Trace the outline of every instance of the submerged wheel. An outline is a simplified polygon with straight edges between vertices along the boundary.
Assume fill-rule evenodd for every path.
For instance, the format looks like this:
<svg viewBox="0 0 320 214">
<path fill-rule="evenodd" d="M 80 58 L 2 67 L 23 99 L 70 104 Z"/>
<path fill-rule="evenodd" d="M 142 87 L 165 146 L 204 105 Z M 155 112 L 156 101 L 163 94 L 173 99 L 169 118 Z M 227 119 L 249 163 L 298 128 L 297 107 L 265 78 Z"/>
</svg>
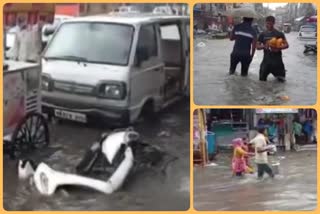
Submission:
<svg viewBox="0 0 320 214">
<path fill-rule="evenodd" d="M 49 137 L 49 131 L 48 124 L 44 116 L 38 113 L 28 113 L 24 119 L 18 124 L 12 135 L 11 144 L 11 148 L 10 157 L 14 159 L 24 153 L 30 151 L 34 149 L 42 148 L 48 145 L 50 140 Z"/>
</svg>

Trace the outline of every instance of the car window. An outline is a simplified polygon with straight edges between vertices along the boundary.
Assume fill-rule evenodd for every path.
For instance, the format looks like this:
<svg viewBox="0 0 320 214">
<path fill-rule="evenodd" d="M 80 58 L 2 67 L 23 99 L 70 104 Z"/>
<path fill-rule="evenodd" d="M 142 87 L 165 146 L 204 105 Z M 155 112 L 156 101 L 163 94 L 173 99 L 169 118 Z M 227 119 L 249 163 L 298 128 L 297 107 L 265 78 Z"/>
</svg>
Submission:
<svg viewBox="0 0 320 214">
<path fill-rule="evenodd" d="M 69 58 L 83 58 L 90 62 L 121 65 L 128 65 L 134 29 L 133 26 L 120 24 L 104 23 L 73 22 L 69 23 L 65 22 L 61 26 L 53 37 L 49 45 L 45 54 L 45 57 L 50 58 L 62 58 L 67 56 Z"/>
<path fill-rule="evenodd" d="M 316 30 L 316 28 L 314 27 L 301 27 L 301 31 L 306 32 L 315 32 Z"/>
<path fill-rule="evenodd" d="M 166 40 L 180 40 L 181 38 L 180 39 L 180 34 L 179 29 L 177 24 L 173 24 L 171 25 L 166 25 L 160 26 L 161 39 Z"/>
<path fill-rule="evenodd" d="M 156 33 L 155 27 L 152 25 L 146 25 L 141 27 L 139 34 L 138 49 L 145 51 L 146 51 L 146 60 L 152 57 L 157 56 L 158 56 L 158 49 Z"/>
</svg>

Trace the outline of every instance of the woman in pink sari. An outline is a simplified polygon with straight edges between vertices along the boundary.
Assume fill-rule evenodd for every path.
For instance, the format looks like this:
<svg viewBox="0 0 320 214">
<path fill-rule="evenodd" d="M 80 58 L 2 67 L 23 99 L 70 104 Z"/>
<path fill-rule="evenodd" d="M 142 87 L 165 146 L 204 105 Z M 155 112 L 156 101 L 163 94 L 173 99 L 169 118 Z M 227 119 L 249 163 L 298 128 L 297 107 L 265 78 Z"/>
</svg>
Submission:
<svg viewBox="0 0 320 214">
<path fill-rule="evenodd" d="M 241 176 L 245 173 L 250 173 L 253 171 L 246 163 L 246 156 L 251 155 L 251 153 L 246 152 L 243 148 L 243 141 L 241 138 L 237 138 L 232 141 L 234 149 L 232 161 L 232 167 L 233 175 L 240 176 Z"/>
</svg>

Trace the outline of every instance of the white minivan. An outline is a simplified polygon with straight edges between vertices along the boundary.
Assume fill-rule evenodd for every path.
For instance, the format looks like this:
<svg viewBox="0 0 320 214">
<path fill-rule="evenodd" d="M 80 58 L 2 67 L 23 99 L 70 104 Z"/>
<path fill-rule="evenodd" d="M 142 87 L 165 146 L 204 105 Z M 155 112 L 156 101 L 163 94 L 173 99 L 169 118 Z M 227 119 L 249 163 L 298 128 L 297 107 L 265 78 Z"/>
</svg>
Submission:
<svg viewBox="0 0 320 214">
<path fill-rule="evenodd" d="M 86 123 L 92 121 L 102 120 L 115 125 L 123 125 L 135 122 L 142 114 L 152 114 L 159 111 L 189 93 L 190 43 L 189 31 L 190 21 L 189 17 L 175 16 L 156 16 L 139 14 L 141 15 L 126 15 L 115 16 L 99 15 L 91 17 L 81 17 L 66 21 L 59 26 L 43 53 L 42 64 L 42 89 L 43 111 L 50 116 Z"/>
</svg>

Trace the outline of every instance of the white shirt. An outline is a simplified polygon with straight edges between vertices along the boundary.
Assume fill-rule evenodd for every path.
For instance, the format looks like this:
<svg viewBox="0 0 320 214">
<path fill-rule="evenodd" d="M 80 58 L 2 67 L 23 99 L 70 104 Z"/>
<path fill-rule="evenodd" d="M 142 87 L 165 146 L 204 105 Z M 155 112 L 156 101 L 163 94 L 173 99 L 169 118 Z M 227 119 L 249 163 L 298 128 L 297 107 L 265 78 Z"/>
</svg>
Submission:
<svg viewBox="0 0 320 214">
<path fill-rule="evenodd" d="M 268 156 L 267 151 L 259 153 L 258 150 L 262 150 L 266 148 L 267 144 L 266 139 L 264 135 L 259 133 L 255 138 L 250 141 L 250 143 L 254 144 L 255 148 L 255 162 L 259 164 L 264 164 L 268 163 Z"/>
<path fill-rule="evenodd" d="M 21 30 L 16 33 L 15 41 L 13 47 L 9 50 L 8 55 L 9 58 L 13 58 L 14 60 L 23 61 L 31 60 L 32 61 L 36 61 L 36 62 L 40 60 L 41 46 L 41 31 L 39 31 L 38 26 L 34 26 L 30 29 L 25 29 Z"/>
</svg>

